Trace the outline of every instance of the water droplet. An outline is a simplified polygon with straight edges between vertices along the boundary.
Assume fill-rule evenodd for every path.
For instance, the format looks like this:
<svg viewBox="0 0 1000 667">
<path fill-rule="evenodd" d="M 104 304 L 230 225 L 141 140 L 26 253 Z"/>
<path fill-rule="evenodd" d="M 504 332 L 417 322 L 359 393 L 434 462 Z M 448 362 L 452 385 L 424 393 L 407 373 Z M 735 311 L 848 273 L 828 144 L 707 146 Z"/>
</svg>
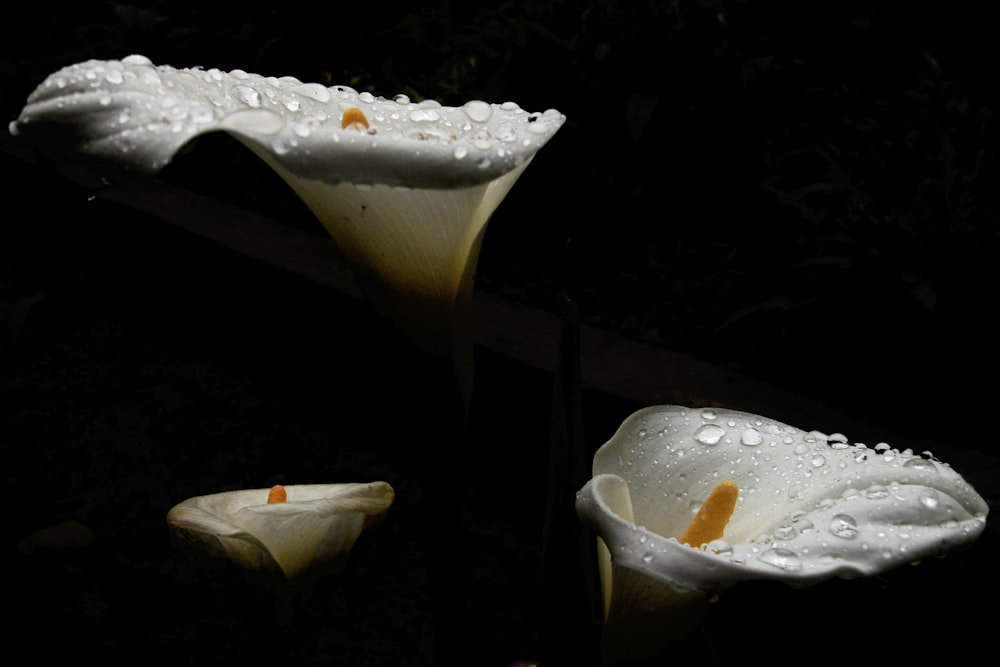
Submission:
<svg viewBox="0 0 1000 667">
<path fill-rule="evenodd" d="M 790 540 L 797 536 L 798 532 L 795 526 L 789 524 L 785 524 L 774 530 L 774 537 L 779 540 Z"/>
<path fill-rule="evenodd" d="M 726 435 L 726 430 L 720 426 L 713 424 L 704 424 L 695 431 L 694 435 L 694 439 L 703 444 L 708 445 L 715 445 Z"/>
<path fill-rule="evenodd" d="M 464 158 L 468 154 L 468 150 L 465 146 L 459 145 L 454 148 L 453 154 L 456 159 L 460 159 Z"/>
<path fill-rule="evenodd" d="M 403 94 L 398 94 L 394 96 L 393 101 L 400 105 L 406 105 L 410 104 L 410 99 L 407 95 Z"/>
<path fill-rule="evenodd" d="M 938 492 L 932 489 L 928 489 L 919 494 L 919 502 L 925 507 L 929 509 L 934 509 L 938 507 L 940 500 Z"/>
<path fill-rule="evenodd" d="M 763 562 L 775 566 L 782 570 L 789 572 L 796 572 L 801 570 L 803 566 L 802 562 L 797 555 L 791 550 L 780 548 L 772 548 L 762 553 L 757 559 Z"/>
<path fill-rule="evenodd" d="M 903 466 L 905 468 L 921 470 L 925 470 L 933 472 L 937 472 L 937 469 L 931 461 L 918 457 L 917 458 L 913 458 L 907 461 Z"/>
<path fill-rule="evenodd" d="M 820 467 L 826 464 L 826 458 L 821 455 L 817 455 L 812 458 L 811 463 L 813 467 Z"/>
<path fill-rule="evenodd" d="M 152 61 L 148 57 L 136 54 L 132 54 L 122 59 L 123 64 L 134 66 L 152 66 Z"/>
<path fill-rule="evenodd" d="M 802 532 L 810 531 L 814 529 L 814 525 L 811 520 L 804 518 L 794 520 L 794 525 L 797 530 L 801 533 Z"/>
<path fill-rule="evenodd" d="M 647 552 L 642 555 L 641 559 L 642 559 L 643 563 L 649 564 L 654 560 L 655 556 L 652 552 Z"/>
<path fill-rule="evenodd" d="M 864 490 L 863 494 L 870 499 L 882 499 L 888 497 L 889 493 L 888 489 L 884 486 L 876 484 L 871 486 Z"/>
<path fill-rule="evenodd" d="M 761 444 L 763 437 L 758 429 L 751 427 L 746 427 L 741 434 L 741 444 L 748 446 L 756 446 Z"/>
<path fill-rule="evenodd" d="M 473 100 L 468 102 L 463 106 L 463 110 L 470 119 L 476 122 L 486 122 L 492 115 L 492 107 L 486 102 L 478 100 Z"/>
<path fill-rule="evenodd" d="M 236 99 L 252 108 L 259 108 L 261 103 L 259 93 L 254 89 L 248 86 L 240 85 L 233 88 L 233 94 L 235 95 Z"/>
<path fill-rule="evenodd" d="M 855 519 L 849 515 L 845 514 L 835 514 L 831 520 L 829 529 L 832 534 L 838 537 L 846 539 L 853 539 L 858 533 L 857 523 Z"/>
<path fill-rule="evenodd" d="M 330 101 L 332 96 L 329 90 L 323 85 L 315 83 L 307 83 L 292 87 L 290 91 L 299 94 L 321 103 L 326 103 Z"/>
<path fill-rule="evenodd" d="M 409 114 L 410 120 L 414 122 L 432 122 L 440 119 L 440 114 L 436 111 L 432 109 L 414 109 Z"/>
<path fill-rule="evenodd" d="M 109 83 L 116 84 L 121 84 L 124 80 L 124 76 L 122 71 L 118 69 L 113 69 L 106 74 L 105 78 Z"/>
<path fill-rule="evenodd" d="M 517 135 L 516 131 L 511 123 L 504 123 L 497 128 L 496 133 L 497 138 L 501 141 L 507 143 L 513 142 L 517 139 Z"/>
<path fill-rule="evenodd" d="M 707 409 L 702 411 L 701 415 L 702 419 L 707 420 L 715 420 L 717 417 L 717 413 L 711 409 Z"/>
</svg>

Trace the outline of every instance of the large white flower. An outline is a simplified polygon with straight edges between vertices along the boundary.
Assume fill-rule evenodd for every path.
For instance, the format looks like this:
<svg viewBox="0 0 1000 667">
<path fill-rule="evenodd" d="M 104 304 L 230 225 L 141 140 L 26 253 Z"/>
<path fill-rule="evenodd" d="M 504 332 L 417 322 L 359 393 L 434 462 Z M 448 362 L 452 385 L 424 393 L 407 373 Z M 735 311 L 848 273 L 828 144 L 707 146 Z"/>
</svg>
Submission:
<svg viewBox="0 0 1000 667">
<path fill-rule="evenodd" d="M 190 498 L 169 509 L 166 521 L 177 546 L 194 553 L 228 560 L 252 578 L 280 590 L 289 585 L 294 589 L 306 588 L 320 576 L 342 569 L 355 543 L 365 528 L 385 515 L 394 501 L 394 491 L 387 482 L 315 484 L 232 491 Z"/>
<path fill-rule="evenodd" d="M 632 414 L 594 456 L 593 477 L 577 494 L 577 513 L 599 536 L 599 558 L 605 607 L 605 654 L 608 664 L 645 655 L 699 622 L 710 596 L 746 579 L 773 579 L 799 588 L 836 576 L 847 578 L 873 574 L 971 545 L 985 528 L 988 503 L 949 465 L 928 455 L 850 442 L 843 435 L 801 430 L 762 416 L 729 410 L 655 405 Z M 701 537 L 689 537 L 695 530 L 703 530 Z"/>
<path fill-rule="evenodd" d="M 261 76 L 240 70 L 188 69 L 157 65 L 135 54 L 120 61 L 86 61 L 51 74 L 31 95 L 10 131 L 70 164 L 96 158 L 99 170 L 118 167 L 149 174 L 160 171 L 193 137 L 216 130 L 230 133 L 273 168 L 315 213 L 351 264 L 362 292 L 425 350 L 435 355 L 454 356 L 461 375 L 472 348 L 466 312 L 472 295 L 473 276 L 488 219 L 537 152 L 563 124 L 565 116 L 554 110 L 531 114 L 512 102 L 497 104 L 474 100 L 454 108 L 429 100 L 414 103 L 402 95 L 390 100 L 347 87 L 304 83 L 292 77 Z"/>
</svg>

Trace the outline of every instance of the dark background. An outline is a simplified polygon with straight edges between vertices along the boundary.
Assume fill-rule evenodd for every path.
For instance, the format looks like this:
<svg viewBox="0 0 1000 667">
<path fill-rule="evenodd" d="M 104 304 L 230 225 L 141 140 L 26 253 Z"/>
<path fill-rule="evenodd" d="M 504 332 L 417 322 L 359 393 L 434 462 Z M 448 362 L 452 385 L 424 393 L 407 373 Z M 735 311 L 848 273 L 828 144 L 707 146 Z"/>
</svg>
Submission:
<svg viewBox="0 0 1000 667">
<path fill-rule="evenodd" d="M 13 121 L 31 90 L 49 73 L 77 61 L 142 53 L 158 64 L 234 68 L 458 105 L 469 99 L 513 100 L 529 111 L 557 108 L 569 118 L 493 216 L 483 248 L 477 284 L 498 295 L 556 312 L 561 291 L 571 296 L 584 321 L 836 405 L 875 433 L 959 453 L 955 465 L 992 501 L 996 489 L 994 307 L 998 242 L 996 43 L 983 10 L 822 2 L 550 2 L 432 3 L 405 7 L 339 3 L 255 8 L 244 3 L 77 3 L 59 10 L 18 2 L 0 29 L 4 112 Z M 48 170 L 4 155 L 6 212 L 0 238 L 0 294 L 9 324 L 0 359 L 5 460 L 14 589 L 24 623 L 14 632 L 41 657 L 96 655 L 117 663 L 157 655 L 184 662 L 235 661 L 278 646 L 290 661 L 383 665 L 428 664 L 434 651 L 479 665 L 505 665 L 520 657 L 574 665 L 593 655 L 590 626 L 567 639 L 537 586 L 552 377 L 480 351 L 472 446 L 448 456 L 458 463 L 446 476 L 427 462 L 438 458 L 419 365 L 358 304 L 99 199 Z M 283 640 L 246 607 L 268 605 L 234 577 L 210 574 L 168 549 L 162 516 L 189 495 L 284 481 L 391 481 L 400 495 L 394 519 L 360 543 L 348 575 L 327 584 Z M 872 628 L 889 628 L 884 656 L 920 655 L 921 642 L 956 642 L 951 655 L 960 657 L 986 621 L 964 610 L 994 589 L 995 539 L 988 533 L 973 551 L 862 582 L 830 582 L 805 593 L 749 584 L 725 596 L 690 649 L 719 661 L 764 649 L 801 656 L 832 643 L 849 651 Z M 319 225 L 273 174 L 223 137 L 209 137 L 164 172 L 164 180 L 322 235 Z M 17 554 L 16 540 L 64 519 L 80 521 L 95 539 L 88 548 Z M 595 449 L 637 405 L 596 391 L 585 394 L 585 447 Z M 463 583 L 440 612 L 441 568 Z M 440 547 L 438 524 L 455 527 L 461 546 Z M 445 479 L 455 485 L 452 513 L 440 513 Z M 769 415 L 810 429 L 777 404 Z M 572 628 L 587 615 L 563 609 Z"/>
</svg>

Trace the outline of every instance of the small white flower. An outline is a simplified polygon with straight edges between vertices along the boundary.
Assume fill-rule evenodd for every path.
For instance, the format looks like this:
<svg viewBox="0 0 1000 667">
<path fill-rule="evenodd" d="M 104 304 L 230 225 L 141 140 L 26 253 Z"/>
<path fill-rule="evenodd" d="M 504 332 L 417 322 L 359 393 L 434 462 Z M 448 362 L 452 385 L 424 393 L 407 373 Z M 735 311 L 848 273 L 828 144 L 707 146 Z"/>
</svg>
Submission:
<svg viewBox="0 0 1000 667">
<path fill-rule="evenodd" d="M 168 512 L 167 522 L 176 545 L 194 553 L 228 560 L 253 578 L 280 589 L 289 584 L 295 589 L 309 584 L 321 575 L 341 570 L 357 540 L 365 528 L 388 511 L 394 501 L 394 490 L 385 482 L 277 486 L 270 489 L 241 490 L 194 497 L 177 504 Z"/>
</svg>

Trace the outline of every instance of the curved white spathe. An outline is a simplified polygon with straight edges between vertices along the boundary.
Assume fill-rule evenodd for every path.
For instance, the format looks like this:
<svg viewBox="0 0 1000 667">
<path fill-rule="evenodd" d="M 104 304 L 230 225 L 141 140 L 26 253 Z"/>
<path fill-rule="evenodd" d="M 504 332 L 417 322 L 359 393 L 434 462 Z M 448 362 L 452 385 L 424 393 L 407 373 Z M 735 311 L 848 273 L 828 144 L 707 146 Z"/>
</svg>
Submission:
<svg viewBox="0 0 1000 667">
<path fill-rule="evenodd" d="M 606 542 L 615 560 L 683 591 L 715 592 L 746 579 L 778 579 L 794 586 L 807 586 L 834 576 L 849 577 L 872 574 L 970 545 L 984 529 L 988 506 L 986 502 L 949 464 L 906 451 L 848 443 L 844 436 L 807 432 L 764 417 L 732 410 L 653 406 L 632 414 L 594 457 L 594 478 L 578 493 L 577 512 Z M 721 539 L 699 550 L 676 542 L 701 502 L 722 479 L 733 479 L 740 488 L 738 503 Z"/>
<path fill-rule="evenodd" d="M 798 429 L 765 417 L 733 410 L 654 405 L 632 414 L 594 456 L 592 479 L 576 494 L 578 517 L 596 532 L 605 610 L 605 661 L 649 655 L 682 634 L 705 613 L 709 596 L 746 579 L 778 580 L 795 587 L 808 586 L 832 577 L 866 576 L 971 545 L 985 529 L 988 503 L 949 465 L 937 459 L 879 445 L 850 444 L 845 437 Z M 721 538 L 695 549 L 678 541 L 706 497 L 721 481 L 729 479 L 739 486 L 738 502 Z"/>
<path fill-rule="evenodd" d="M 474 100 L 454 108 L 429 100 L 414 103 L 404 96 L 387 99 L 346 87 L 304 83 L 295 78 L 264 76 L 243 71 L 157 66 L 143 56 L 134 55 L 115 62 L 94 60 L 72 65 L 50 75 L 33 91 L 10 131 L 59 158 L 97 160 L 97 165 L 151 174 L 161 170 L 194 137 L 218 130 L 230 133 L 271 166 L 311 208 L 352 264 L 362 292 L 421 347 L 436 356 L 467 345 L 464 312 L 472 292 L 472 280 L 487 220 L 537 152 L 562 125 L 566 117 L 552 109 L 538 113 L 527 112 L 514 103 L 495 104 Z"/>
<path fill-rule="evenodd" d="M 167 516 L 167 524 L 178 545 L 200 554 L 229 560 L 245 573 L 273 585 L 287 582 L 295 585 L 343 567 L 355 543 L 365 528 L 388 511 L 394 500 L 394 491 L 387 482 L 316 484 L 286 486 L 287 501 L 268 504 L 269 489 L 238 490 L 189 498 L 171 508 Z"/>
</svg>

